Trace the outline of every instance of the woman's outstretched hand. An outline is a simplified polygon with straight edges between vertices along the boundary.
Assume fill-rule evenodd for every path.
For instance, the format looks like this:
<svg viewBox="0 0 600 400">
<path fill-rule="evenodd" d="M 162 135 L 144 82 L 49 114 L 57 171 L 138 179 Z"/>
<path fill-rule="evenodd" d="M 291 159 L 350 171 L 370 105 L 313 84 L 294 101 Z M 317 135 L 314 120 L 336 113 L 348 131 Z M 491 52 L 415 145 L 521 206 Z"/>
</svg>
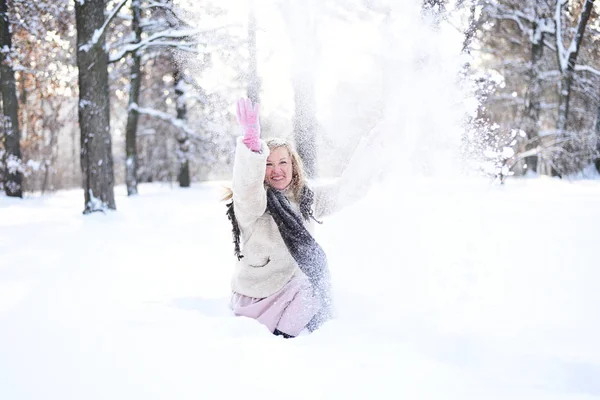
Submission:
<svg viewBox="0 0 600 400">
<path fill-rule="evenodd" d="M 259 105 L 258 103 L 253 106 L 251 100 L 242 98 L 237 101 L 237 115 L 238 121 L 244 133 L 243 141 L 249 149 L 255 152 L 259 152 L 261 148 L 260 137 L 259 109 Z"/>
</svg>

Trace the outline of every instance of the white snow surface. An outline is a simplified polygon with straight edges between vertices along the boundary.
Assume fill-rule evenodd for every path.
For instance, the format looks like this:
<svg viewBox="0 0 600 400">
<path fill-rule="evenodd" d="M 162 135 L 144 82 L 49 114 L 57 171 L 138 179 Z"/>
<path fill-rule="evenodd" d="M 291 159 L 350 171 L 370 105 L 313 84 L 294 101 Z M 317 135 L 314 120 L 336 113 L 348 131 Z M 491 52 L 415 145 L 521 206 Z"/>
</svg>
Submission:
<svg viewBox="0 0 600 400">
<path fill-rule="evenodd" d="M 18 200 L 0 197 L 0 398 L 4 400 L 131 399 L 585 399 L 600 398 L 600 272 L 597 249 L 600 220 L 600 180 L 567 182 L 548 179 L 510 180 L 504 187 L 478 181 L 422 180 L 377 186 L 360 202 L 325 220 L 317 236 L 328 255 L 333 277 L 337 317 L 315 333 L 290 340 L 275 337 L 254 320 L 233 316 L 228 307 L 229 281 L 235 258 L 219 182 L 197 184 L 188 190 L 157 184 L 140 186 L 140 195 L 127 199 L 124 187 L 117 187 L 118 211 L 83 216 L 83 192 L 76 190 Z"/>
</svg>

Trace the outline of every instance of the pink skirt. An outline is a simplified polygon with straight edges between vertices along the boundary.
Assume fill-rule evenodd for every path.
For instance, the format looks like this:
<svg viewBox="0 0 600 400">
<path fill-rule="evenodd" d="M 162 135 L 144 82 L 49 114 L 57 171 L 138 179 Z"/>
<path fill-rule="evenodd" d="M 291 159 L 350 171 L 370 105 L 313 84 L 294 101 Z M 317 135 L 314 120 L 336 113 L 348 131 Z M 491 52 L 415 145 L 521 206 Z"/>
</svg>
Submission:
<svg viewBox="0 0 600 400">
<path fill-rule="evenodd" d="M 312 286 L 305 276 L 292 278 L 283 288 L 268 297 L 260 299 L 245 296 L 233 291 L 231 301 L 231 307 L 236 315 L 250 317 L 265 325 L 272 333 L 275 329 L 292 336 L 298 336 L 308 323 L 315 315 L 320 307 L 320 301 L 314 296 Z"/>
</svg>

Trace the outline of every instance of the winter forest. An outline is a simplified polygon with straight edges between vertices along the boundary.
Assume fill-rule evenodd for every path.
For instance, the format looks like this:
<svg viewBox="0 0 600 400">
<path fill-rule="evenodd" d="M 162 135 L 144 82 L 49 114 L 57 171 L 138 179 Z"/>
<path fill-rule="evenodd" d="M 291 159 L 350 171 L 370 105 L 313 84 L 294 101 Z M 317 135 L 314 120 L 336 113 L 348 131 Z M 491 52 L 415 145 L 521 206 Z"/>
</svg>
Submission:
<svg viewBox="0 0 600 400">
<path fill-rule="evenodd" d="M 600 313 L 600 274 L 595 230 L 600 217 L 600 3 L 589 0 L 0 0 L 0 399 L 30 399 L 345 398 L 500 399 L 600 399 Z M 315 238 L 325 249 L 332 278 L 335 316 L 315 332 L 289 340 L 274 336 L 252 318 L 233 316 L 230 303 L 230 281 L 236 259 L 223 194 L 231 186 L 240 128 L 235 104 L 240 97 L 260 104 L 260 136 L 281 138 L 295 145 L 310 185 L 342 179 L 347 185 L 335 195 L 345 207 L 320 223 Z"/>
<path fill-rule="evenodd" d="M 426 143 L 416 151 L 457 145 L 466 169 L 504 179 L 508 175 L 569 176 L 597 166 L 600 105 L 597 7 L 593 1 L 455 1 L 423 1 L 420 20 L 405 24 L 394 13 L 410 13 L 394 2 L 346 0 L 322 2 L 189 2 L 182 1 L 30 2 L 5 0 L 2 9 L 2 162 L 0 174 L 6 195 L 21 197 L 23 192 L 45 192 L 83 186 L 86 190 L 86 209 L 115 208 L 113 185 L 126 184 L 129 195 L 136 194 L 138 182 L 172 182 L 186 188 L 193 182 L 228 178 L 236 129 L 232 104 L 241 94 L 266 105 L 262 123 L 267 134 L 294 138 L 309 170 L 326 175 L 339 172 L 358 139 L 378 124 L 395 98 L 428 91 L 418 86 L 432 84 L 425 79 L 417 85 L 401 85 L 397 72 L 407 54 L 427 69 L 429 40 L 463 45 L 454 60 L 447 54 L 435 62 L 445 63 L 456 74 L 447 103 L 436 102 L 438 107 L 460 103 L 463 113 L 450 129 L 461 129 L 454 133 L 428 132 L 415 140 Z M 321 157 L 336 150 L 338 162 L 318 162 Z M 426 172 L 430 159 L 423 153 L 417 172 Z M 399 105 L 395 113 L 412 112 L 411 106 Z M 102 130 L 102 140 L 90 140 L 90 134 Z M 412 34 L 417 35 L 411 49 L 404 43 Z M 443 33 L 420 32 L 426 25 Z M 429 113 L 448 112 L 424 105 Z M 385 93 L 385 88 L 399 86 L 395 94 Z M 333 54 L 348 61 L 331 60 Z M 449 144 L 434 135 L 447 136 Z M 339 145 L 342 134 L 348 144 Z"/>
</svg>

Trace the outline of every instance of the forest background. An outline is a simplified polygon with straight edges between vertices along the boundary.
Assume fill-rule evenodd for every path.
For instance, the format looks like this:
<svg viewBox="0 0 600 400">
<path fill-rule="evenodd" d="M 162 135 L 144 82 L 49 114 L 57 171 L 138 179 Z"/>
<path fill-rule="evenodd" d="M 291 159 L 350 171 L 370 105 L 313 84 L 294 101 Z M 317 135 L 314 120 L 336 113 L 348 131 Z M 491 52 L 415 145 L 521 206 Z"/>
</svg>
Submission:
<svg viewBox="0 0 600 400">
<path fill-rule="evenodd" d="M 136 194 L 139 182 L 171 182 L 187 188 L 192 182 L 230 178 L 235 137 L 239 135 L 233 105 L 243 95 L 261 103 L 263 136 L 280 136 L 294 141 L 311 177 L 339 176 L 360 141 L 389 113 L 401 114 L 409 101 L 425 104 L 432 99 L 428 90 L 420 97 L 418 84 L 404 91 L 401 72 L 393 71 L 406 48 L 401 42 L 412 41 L 414 49 L 449 35 L 460 40 L 460 68 L 456 74 L 455 104 L 461 104 L 457 150 L 466 170 L 504 180 L 508 176 L 557 176 L 588 175 L 600 167 L 600 35 L 599 6 L 592 1 L 430 0 L 408 2 L 419 8 L 420 23 L 403 24 L 394 1 L 378 0 L 297 1 L 289 0 L 240 1 L 130 0 L 41 1 L 1 0 L 0 41 L 3 122 L 0 127 L 0 183 L 7 196 L 21 197 L 25 193 L 84 187 L 85 213 L 116 207 L 113 185 L 126 183 L 128 195 Z M 428 175 L 437 151 L 446 147 L 444 121 L 414 134 L 418 143 L 410 156 L 411 173 Z M 427 38 L 414 26 L 421 24 L 432 32 L 450 32 Z M 432 54 L 426 49 L 416 63 L 427 63 Z M 405 100 L 392 102 L 386 90 Z"/>
</svg>

